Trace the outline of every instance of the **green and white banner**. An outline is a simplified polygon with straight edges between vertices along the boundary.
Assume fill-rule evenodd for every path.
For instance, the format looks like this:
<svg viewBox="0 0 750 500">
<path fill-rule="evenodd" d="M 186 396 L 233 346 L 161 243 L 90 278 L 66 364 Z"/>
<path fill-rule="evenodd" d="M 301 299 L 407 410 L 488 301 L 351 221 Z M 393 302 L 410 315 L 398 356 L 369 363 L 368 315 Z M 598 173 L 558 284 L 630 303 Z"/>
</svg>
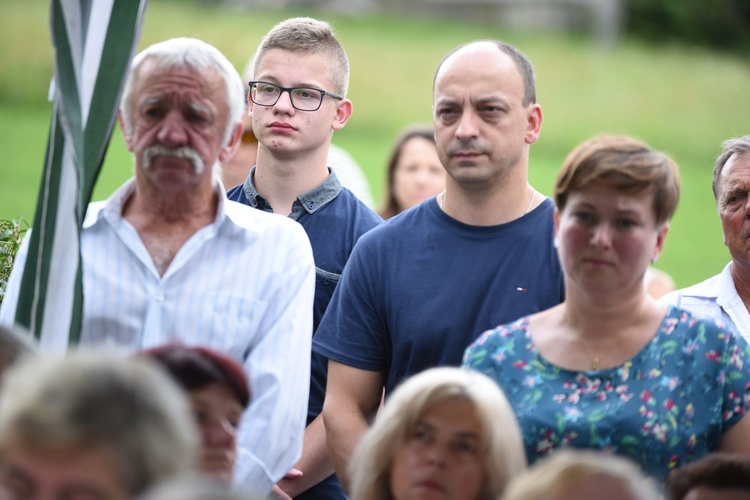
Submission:
<svg viewBox="0 0 750 500">
<path fill-rule="evenodd" d="M 80 232 L 83 219 L 111 137 L 126 73 L 137 48 L 147 0 L 51 0 L 50 25 L 52 41 L 55 51 L 55 75 L 51 91 L 53 107 L 45 162 L 26 264 L 16 314 L 16 322 L 27 328 L 39 339 L 45 331 L 57 337 L 65 331 L 72 345 L 79 340 L 83 296 L 81 282 L 80 249 Z"/>
</svg>

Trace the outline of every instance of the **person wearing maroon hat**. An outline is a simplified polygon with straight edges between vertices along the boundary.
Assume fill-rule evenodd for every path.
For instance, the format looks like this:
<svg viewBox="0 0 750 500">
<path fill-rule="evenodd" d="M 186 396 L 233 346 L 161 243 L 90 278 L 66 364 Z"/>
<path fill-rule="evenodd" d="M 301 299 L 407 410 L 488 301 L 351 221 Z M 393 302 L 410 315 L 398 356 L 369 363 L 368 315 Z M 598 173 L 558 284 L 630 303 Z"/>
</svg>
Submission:
<svg viewBox="0 0 750 500">
<path fill-rule="evenodd" d="M 144 351 L 140 354 L 151 358 L 165 369 L 187 393 L 195 419 L 200 431 L 203 443 L 200 466 L 202 471 L 223 481 L 231 483 L 237 452 L 236 434 L 241 415 L 248 406 L 251 398 L 246 374 L 242 366 L 232 359 L 216 351 L 204 347 L 169 344 Z"/>
</svg>

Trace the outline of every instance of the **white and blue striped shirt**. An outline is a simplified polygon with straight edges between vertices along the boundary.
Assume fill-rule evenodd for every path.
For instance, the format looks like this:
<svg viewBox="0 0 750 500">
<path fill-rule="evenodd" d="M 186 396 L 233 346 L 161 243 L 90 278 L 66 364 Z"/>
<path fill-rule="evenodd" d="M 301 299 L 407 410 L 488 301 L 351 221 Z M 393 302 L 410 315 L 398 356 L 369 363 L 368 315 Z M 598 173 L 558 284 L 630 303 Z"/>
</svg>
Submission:
<svg viewBox="0 0 750 500">
<path fill-rule="evenodd" d="M 178 252 L 162 277 L 134 227 L 121 216 L 123 205 L 136 187 L 132 179 L 104 202 L 92 203 L 88 208 L 81 237 L 84 301 L 81 344 L 111 347 L 129 353 L 170 342 L 204 345 L 223 351 L 242 363 L 250 378 L 251 404 L 242 421 L 238 441 L 240 449 L 235 475 L 236 484 L 267 492 L 296 462 L 300 455 L 306 419 L 309 382 L 315 275 L 312 250 L 305 231 L 297 222 L 227 200 L 220 183 L 216 187 L 219 199 L 216 220 L 193 235 Z M 16 261 L 0 316 L 0 323 L 12 324 L 28 240 L 28 234 Z M 65 333 L 53 338 L 41 338 L 42 349 L 60 351 L 68 347 Z"/>
</svg>

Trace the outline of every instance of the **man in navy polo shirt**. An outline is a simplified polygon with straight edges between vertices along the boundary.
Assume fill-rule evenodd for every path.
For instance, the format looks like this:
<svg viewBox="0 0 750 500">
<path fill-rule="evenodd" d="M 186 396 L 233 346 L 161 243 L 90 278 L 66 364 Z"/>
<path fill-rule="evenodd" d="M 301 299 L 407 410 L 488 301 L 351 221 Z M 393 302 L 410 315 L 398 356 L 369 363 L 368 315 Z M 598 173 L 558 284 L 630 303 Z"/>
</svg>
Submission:
<svg viewBox="0 0 750 500">
<path fill-rule="evenodd" d="M 254 70 L 255 80 L 249 83 L 248 105 L 253 129 L 259 144 L 256 164 L 243 184 L 230 190 L 228 198 L 262 210 L 290 217 L 303 225 L 312 244 L 316 273 L 313 327 L 317 328 L 355 243 L 360 236 L 383 221 L 340 182 L 326 163 L 333 132 L 342 128 L 351 116 L 352 104 L 346 97 L 349 75 L 349 63 L 346 53 L 327 23 L 308 18 L 295 18 L 281 22 L 266 35 L 257 52 Z M 296 498 L 345 499 L 345 495 L 335 475 L 326 450 L 325 428 L 320 416 L 326 384 L 327 359 L 313 353 L 308 419 L 301 459 L 294 467 L 304 474 L 290 473 L 277 486 L 288 496 Z"/>
<path fill-rule="evenodd" d="M 394 387 L 411 374 L 439 365 L 460 365 L 465 348 L 486 329 L 556 305 L 563 300 L 563 278 L 553 241 L 553 203 L 527 183 L 529 148 L 539 137 L 543 118 L 540 105 L 536 103 L 534 73 L 530 61 L 514 47 L 501 42 L 481 41 L 459 47 L 441 62 L 434 80 L 434 124 L 438 153 L 447 173 L 446 190 L 379 226 L 358 240 L 329 308 L 313 340 L 313 350 L 329 358 L 329 377 L 323 413 L 329 448 L 337 472 L 346 486 L 346 469 L 352 453 L 379 406 L 384 388 L 387 396 Z"/>
</svg>

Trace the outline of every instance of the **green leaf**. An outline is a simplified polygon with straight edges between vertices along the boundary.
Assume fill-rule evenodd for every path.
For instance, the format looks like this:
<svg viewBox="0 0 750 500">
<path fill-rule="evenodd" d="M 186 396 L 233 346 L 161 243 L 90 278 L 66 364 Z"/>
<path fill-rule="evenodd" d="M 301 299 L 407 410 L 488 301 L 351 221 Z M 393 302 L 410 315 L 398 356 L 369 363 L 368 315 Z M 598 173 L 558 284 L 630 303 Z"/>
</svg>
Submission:
<svg viewBox="0 0 750 500">
<path fill-rule="evenodd" d="M 20 246 L 23 236 L 28 228 L 28 225 L 23 218 L 10 220 L 8 219 L 0 219 L 0 304 L 1 304 L 13 265 L 15 257 Z"/>
</svg>

